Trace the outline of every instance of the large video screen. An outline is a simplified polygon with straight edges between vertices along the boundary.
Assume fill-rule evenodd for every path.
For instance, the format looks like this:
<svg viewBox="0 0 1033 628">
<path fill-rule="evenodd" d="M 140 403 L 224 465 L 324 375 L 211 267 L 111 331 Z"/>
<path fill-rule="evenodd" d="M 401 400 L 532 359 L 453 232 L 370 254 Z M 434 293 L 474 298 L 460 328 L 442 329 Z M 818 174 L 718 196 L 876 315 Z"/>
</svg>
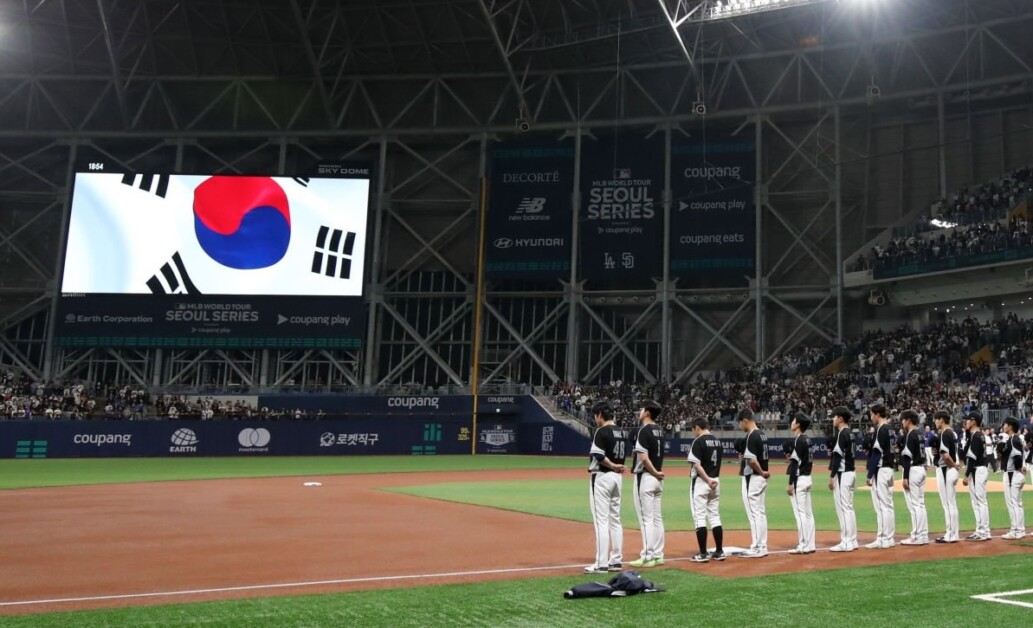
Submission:
<svg viewBox="0 0 1033 628">
<path fill-rule="evenodd" d="M 364 333 L 365 309 L 363 290 L 365 283 L 371 180 L 368 166 L 320 168 L 337 176 L 301 177 L 132 173 L 110 171 L 101 164 L 89 164 L 90 168 L 76 174 L 72 194 L 55 338 L 62 346 L 120 346 L 358 348 Z"/>
<path fill-rule="evenodd" d="M 370 181 L 364 179 L 245 176 L 150 175 L 106 173 L 79 173 L 75 178 L 61 291 L 65 293 L 326 296 L 362 296 Z"/>
</svg>

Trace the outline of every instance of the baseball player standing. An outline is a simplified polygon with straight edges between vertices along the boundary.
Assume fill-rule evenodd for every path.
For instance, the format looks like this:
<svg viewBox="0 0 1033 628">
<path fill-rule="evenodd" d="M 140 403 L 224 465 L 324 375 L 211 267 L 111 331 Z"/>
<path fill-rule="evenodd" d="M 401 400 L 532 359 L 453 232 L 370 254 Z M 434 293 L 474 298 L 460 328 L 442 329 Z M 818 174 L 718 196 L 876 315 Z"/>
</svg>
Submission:
<svg viewBox="0 0 1033 628">
<path fill-rule="evenodd" d="M 768 470 L 768 452 L 767 439 L 762 430 L 757 427 L 753 412 L 748 409 L 742 409 L 737 416 L 741 429 L 747 433 L 742 463 L 742 495 L 748 519 L 750 523 L 752 540 L 751 547 L 739 556 L 747 558 L 758 558 L 767 556 L 768 527 L 766 513 L 766 489 L 770 474 Z"/>
<path fill-rule="evenodd" d="M 954 543 L 959 541 L 959 514 L 956 496 L 956 487 L 960 468 L 959 457 L 958 438 L 950 424 L 950 415 L 945 411 L 937 411 L 934 415 L 934 422 L 939 435 L 937 478 L 938 490 L 945 517 L 946 527 L 944 536 L 937 538 L 936 543 Z"/>
<path fill-rule="evenodd" d="M 969 436 L 965 448 L 966 474 L 962 484 L 969 487 L 970 501 L 975 515 L 976 527 L 974 533 L 968 536 L 966 540 L 975 541 L 987 541 L 991 539 L 989 520 L 989 511 L 987 499 L 987 488 L 989 473 L 987 466 L 987 456 L 985 436 L 981 429 L 982 416 L 976 412 L 971 412 L 965 416 L 964 422 L 965 428 Z"/>
<path fill-rule="evenodd" d="M 912 528 L 909 538 L 902 541 L 902 545 L 925 545 L 929 543 L 928 534 L 928 518 L 925 502 L 925 483 L 926 479 L 925 460 L 925 440 L 919 433 L 917 427 L 919 423 L 918 414 L 913 410 L 907 410 L 900 414 L 905 433 L 903 450 L 901 458 L 903 470 L 903 488 L 905 500 L 911 517 Z"/>
<path fill-rule="evenodd" d="M 719 513 L 719 500 L 720 496 L 719 477 L 723 451 L 722 443 L 709 431 L 709 421 L 704 418 L 697 418 L 692 420 L 692 430 L 695 437 L 687 459 L 691 466 L 690 495 L 690 505 L 700 552 L 689 559 L 694 562 L 701 563 L 708 562 L 711 558 L 718 561 L 724 560 L 723 543 L 723 529 Z M 709 555 L 707 551 L 707 527 L 708 523 L 713 533 L 715 544 L 715 551 Z"/>
<path fill-rule="evenodd" d="M 1023 442 L 1019 433 L 1019 421 L 1013 417 L 1009 417 L 1004 420 L 1002 429 L 1007 438 L 1005 454 L 1006 458 L 1002 461 L 1005 483 L 1005 500 L 1010 514 L 1010 531 L 1001 538 L 1009 540 L 1022 539 L 1026 534 L 1024 511 L 1022 493 L 1025 482 L 1025 471 Z"/>
<path fill-rule="evenodd" d="M 663 565 L 665 534 L 661 505 L 664 475 L 662 471 L 664 455 L 664 445 L 663 430 L 656 422 L 662 411 L 662 407 L 654 400 L 644 400 L 639 415 L 641 426 L 638 431 L 634 450 L 635 460 L 633 471 L 635 480 L 634 493 L 634 503 L 642 538 L 642 550 L 639 559 L 629 562 L 632 567 L 650 567 Z"/>
<path fill-rule="evenodd" d="M 809 438 L 804 434 L 810 425 L 810 419 L 802 412 L 796 414 L 791 423 L 792 430 L 796 435 L 789 457 L 789 485 L 787 489 L 791 502 L 798 529 L 798 545 L 789 551 L 790 554 L 809 554 L 815 552 L 815 523 L 812 506 L 812 463 Z"/>
<path fill-rule="evenodd" d="M 833 426 L 836 432 L 829 468 L 830 472 L 829 489 L 833 491 L 835 505 L 841 532 L 841 542 L 829 549 L 834 552 L 849 552 L 857 549 L 857 525 L 853 502 L 855 487 L 855 469 L 853 439 L 850 423 L 852 415 L 849 409 L 844 406 L 837 406 L 832 411 Z"/>
<path fill-rule="evenodd" d="M 887 410 L 883 404 L 875 404 L 870 410 L 873 423 L 875 427 L 873 448 L 869 455 L 867 484 L 870 488 L 877 519 L 877 535 L 874 541 L 864 546 L 869 549 L 886 549 L 894 546 L 895 522 L 894 504 L 892 495 L 895 466 L 892 431 L 887 422 Z"/>
<path fill-rule="evenodd" d="M 584 569 L 585 573 L 604 573 L 610 571 L 620 571 L 622 562 L 623 532 L 621 521 L 622 475 L 625 471 L 625 451 L 627 436 L 625 432 L 615 426 L 613 408 L 606 402 L 598 402 L 591 408 L 597 428 L 592 441 L 588 471 L 591 475 L 590 490 L 590 507 L 594 523 L 596 542 L 595 562 Z"/>
</svg>

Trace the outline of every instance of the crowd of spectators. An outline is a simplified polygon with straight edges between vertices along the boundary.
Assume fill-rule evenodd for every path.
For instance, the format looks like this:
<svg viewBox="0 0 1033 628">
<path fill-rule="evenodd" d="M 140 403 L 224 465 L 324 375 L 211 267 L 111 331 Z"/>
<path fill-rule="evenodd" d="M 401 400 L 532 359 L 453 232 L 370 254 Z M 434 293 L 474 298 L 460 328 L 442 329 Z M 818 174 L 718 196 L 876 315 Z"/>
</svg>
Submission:
<svg viewBox="0 0 1033 628">
<path fill-rule="evenodd" d="M 1031 188 L 1031 168 L 1024 167 L 999 180 L 955 192 L 950 199 L 941 199 L 934 207 L 932 216 L 924 215 L 906 233 L 896 234 L 885 246 L 875 245 L 867 255 L 861 254 L 847 269 L 851 271 L 877 270 L 933 261 L 1030 246 L 1033 242 L 1029 220 L 1024 216 L 1006 216 L 1019 200 L 1029 195 Z"/>
<path fill-rule="evenodd" d="M 684 431 L 686 423 L 697 417 L 706 417 L 717 427 L 734 427 L 734 414 L 743 407 L 758 413 L 758 423 L 767 428 L 786 427 L 789 417 L 799 410 L 824 420 L 829 409 L 842 403 L 859 413 L 879 402 L 898 411 L 912 407 L 928 418 L 941 408 L 957 416 L 974 409 L 990 417 L 993 411 L 1010 411 L 1023 420 L 1029 419 L 1033 387 L 1033 370 L 1027 357 L 1033 352 L 1033 321 L 1022 321 L 1013 315 L 999 321 L 981 324 L 972 318 L 935 325 L 918 332 L 905 327 L 889 332 L 868 333 L 844 347 L 828 349 L 812 348 L 795 351 L 794 358 L 780 357 L 760 365 L 716 372 L 712 377 L 698 376 L 694 381 L 672 386 L 658 384 L 650 386 L 617 381 L 595 386 L 559 382 L 553 392 L 557 406 L 586 421 L 592 404 L 603 399 L 613 404 L 620 425 L 634 426 L 642 399 L 654 398 L 666 408 L 659 423 L 669 432 Z M 1007 362 L 992 369 L 988 362 L 971 363 L 972 353 L 989 343 Z M 838 352 L 844 356 L 843 368 L 836 372 L 820 373 Z"/>
<path fill-rule="evenodd" d="M 3 417 L 8 419 L 25 418 L 69 419 L 104 418 L 141 418 L 145 413 L 149 399 L 147 391 L 139 387 L 121 386 L 103 386 L 77 380 L 46 382 L 39 381 L 24 373 L 18 373 L 8 368 L 0 376 L 0 389 L 2 393 L 2 406 Z"/>
<path fill-rule="evenodd" d="M 157 396 L 155 403 L 155 416 L 173 419 L 189 419 L 208 420 L 219 419 L 242 420 L 322 419 L 327 415 L 321 410 L 317 410 L 259 407 L 243 398 L 223 398 L 186 395 L 162 394 Z"/>
</svg>

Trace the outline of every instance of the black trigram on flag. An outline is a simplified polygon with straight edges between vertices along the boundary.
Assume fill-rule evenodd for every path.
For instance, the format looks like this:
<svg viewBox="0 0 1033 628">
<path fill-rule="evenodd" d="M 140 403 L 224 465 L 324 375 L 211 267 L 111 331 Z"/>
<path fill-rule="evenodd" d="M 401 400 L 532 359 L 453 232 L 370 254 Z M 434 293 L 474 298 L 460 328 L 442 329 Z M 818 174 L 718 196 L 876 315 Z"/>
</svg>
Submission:
<svg viewBox="0 0 1033 628">
<path fill-rule="evenodd" d="M 308 177 L 291 177 L 295 182 L 304 187 L 307 187 L 310 180 Z"/>
<path fill-rule="evenodd" d="M 147 192 L 152 192 L 159 197 L 165 198 L 170 180 L 170 175 L 163 175 L 141 174 L 125 173 L 122 178 L 122 184 L 132 187 L 136 187 Z"/>
<path fill-rule="evenodd" d="M 351 232 L 346 233 L 341 230 L 322 226 L 318 232 L 311 270 L 314 273 L 344 279 L 350 279 L 352 257 L 356 234 Z"/>
<path fill-rule="evenodd" d="M 180 254 L 177 252 L 173 254 L 171 262 L 167 262 L 161 267 L 160 271 L 150 278 L 146 283 L 152 294 L 201 294 L 191 280 L 183 264 Z"/>
</svg>

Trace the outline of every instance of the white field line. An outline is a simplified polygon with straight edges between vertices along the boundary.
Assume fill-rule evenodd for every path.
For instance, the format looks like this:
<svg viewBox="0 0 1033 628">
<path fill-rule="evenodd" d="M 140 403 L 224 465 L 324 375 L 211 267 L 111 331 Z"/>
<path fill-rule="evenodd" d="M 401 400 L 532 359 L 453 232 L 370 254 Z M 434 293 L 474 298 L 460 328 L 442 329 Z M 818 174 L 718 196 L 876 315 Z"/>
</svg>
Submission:
<svg viewBox="0 0 1033 628">
<path fill-rule="evenodd" d="M 568 570 L 583 568 L 584 564 L 570 564 L 534 567 L 464 571 L 355 578 L 223 587 L 216 588 L 164 591 L 143 593 L 121 594 L 13 601 L 0 601 L 0 607 L 24 606 L 147 598 L 163 598 L 220 593 L 314 587 L 331 585 L 385 582 L 399 582 L 411 580 L 505 574 Z M 1033 608 L 1033 604 L 1009 600 L 999 600 L 996 596 L 1021 595 L 1033 592 L 1033 588 L 1029 590 L 979 595 L 971 598 Z M 788 554 L 788 550 L 769 550 L 769 555 Z M 682 558 L 667 558 L 666 562 L 678 562 L 691 560 L 687 557 Z M 743 548 L 727 547 L 728 552 L 742 551 Z M 731 560 L 739 560 L 736 556 L 729 554 Z M 828 548 L 818 548 L 819 552 Z"/>
<path fill-rule="evenodd" d="M 1004 599 L 1011 596 L 1015 596 L 1033 594 L 1033 589 L 1027 589 L 1025 590 L 1011 591 L 977 595 L 971 596 L 972 599 L 1030 608 L 1033 608 L 1033 603 Z"/>
<path fill-rule="evenodd" d="M 437 578 L 518 573 L 579 568 L 584 565 L 560 565 L 552 566 L 465 571 L 422 574 L 403 575 L 281 583 L 170 591 L 142 593 L 75 597 L 48 599 L 0 602 L 0 607 L 114 600 L 140 598 L 156 598 L 218 593 L 312 587 L 329 585 L 400 581 Z"/>
<path fill-rule="evenodd" d="M 411 580 L 536 572 L 581 569 L 585 564 L 572 564 L 535 567 L 464 571 L 342 579 L 253 585 L 140 593 L 103 595 L 15 601 L 0 601 L 0 607 L 22 606 L 103 601 L 143 598 L 163 598 L 220 593 L 314 587 L 331 585 L 402 581 Z M 668 558 L 668 562 L 688 561 L 688 558 Z M 768 553 L 773 554 L 787 553 L 777 549 Z"/>
</svg>

